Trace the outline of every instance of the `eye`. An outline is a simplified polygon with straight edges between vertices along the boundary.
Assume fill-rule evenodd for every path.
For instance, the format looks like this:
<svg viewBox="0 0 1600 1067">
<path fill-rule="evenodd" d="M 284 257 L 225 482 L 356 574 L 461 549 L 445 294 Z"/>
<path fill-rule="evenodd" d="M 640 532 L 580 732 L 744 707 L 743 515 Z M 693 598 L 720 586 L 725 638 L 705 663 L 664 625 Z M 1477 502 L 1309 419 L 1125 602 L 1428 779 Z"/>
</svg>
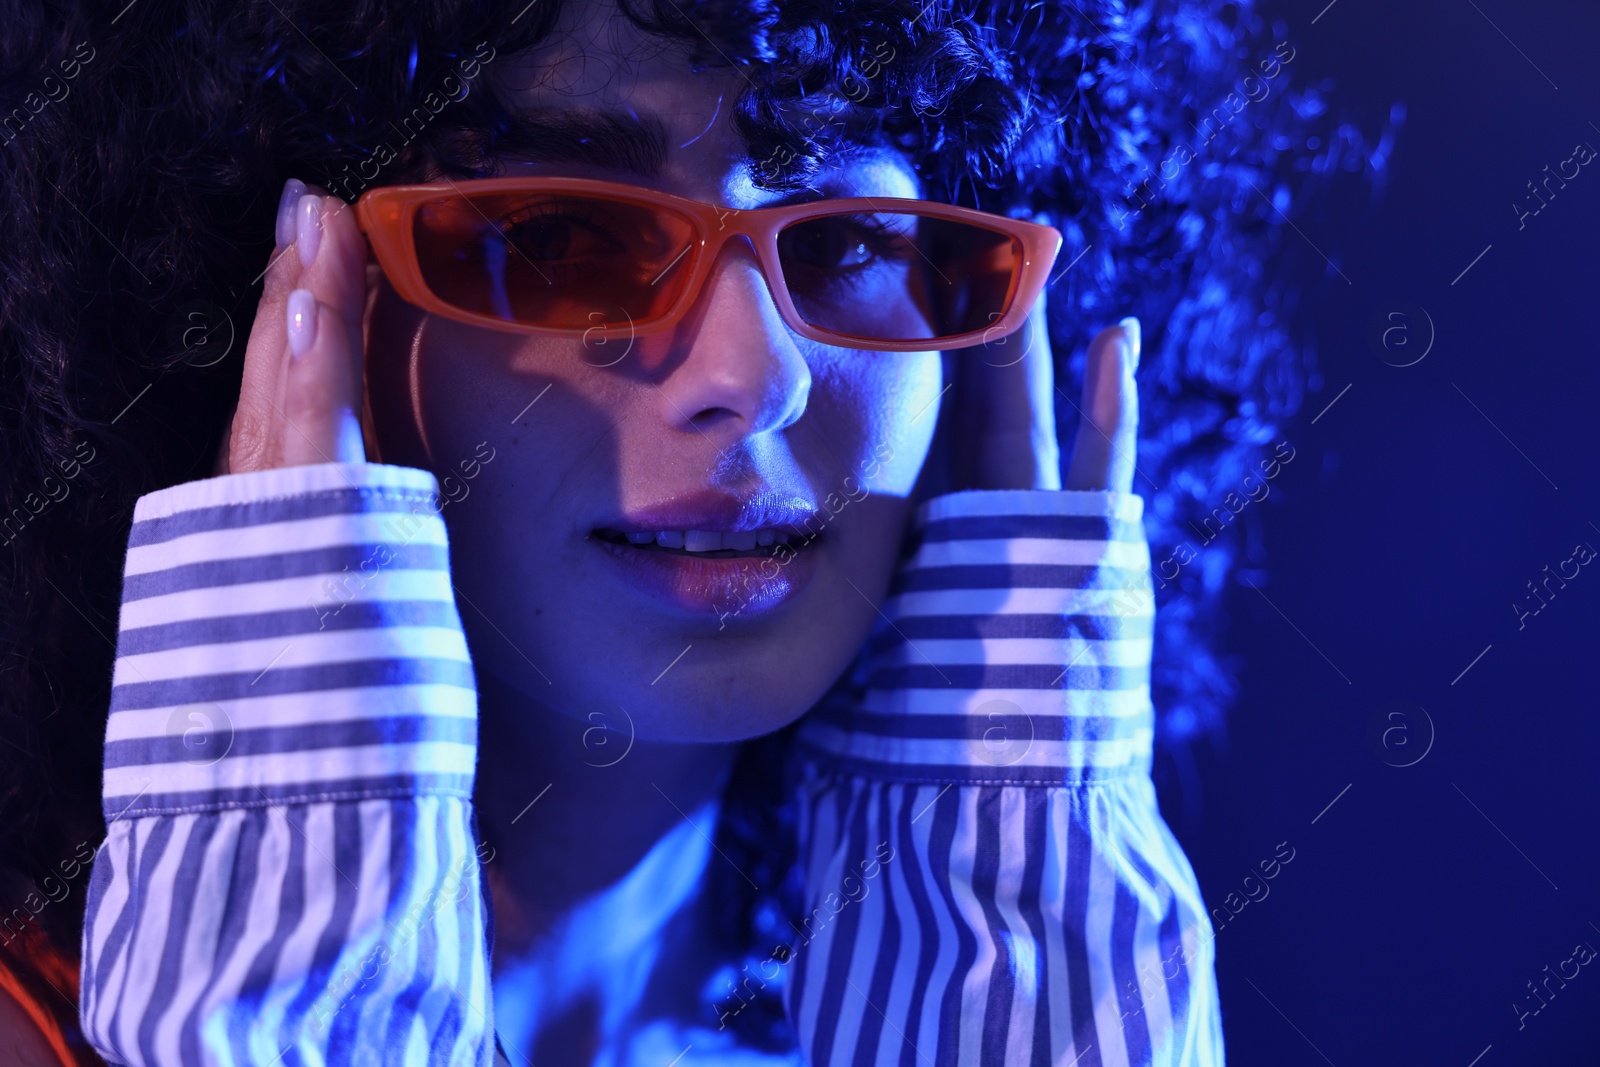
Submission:
<svg viewBox="0 0 1600 1067">
<path fill-rule="evenodd" d="M 515 224 L 507 229 L 506 234 L 508 241 L 531 260 L 550 260 L 564 258 L 572 246 L 574 236 L 572 227 L 568 222 L 544 218 Z"/>
<path fill-rule="evenodd" d="M 779 245 L 780 255 L 787 261 L 813 268 L 830 269 L 848 269 L 866 264 L 874 258 L 875 253 L 866 228 L 850 217 L 809 220 L 786 229 L 780 236 Z"/>
<path fill-rule="evenodd" d="M 614 238 L 605 219 L 597 217 L 590 205 L 537 204 L 504 220 L 499 228 L 502 238 L 529 261 L 545 262 L 615 254 L 626 250 L 625 245 Z"/>
</svg>

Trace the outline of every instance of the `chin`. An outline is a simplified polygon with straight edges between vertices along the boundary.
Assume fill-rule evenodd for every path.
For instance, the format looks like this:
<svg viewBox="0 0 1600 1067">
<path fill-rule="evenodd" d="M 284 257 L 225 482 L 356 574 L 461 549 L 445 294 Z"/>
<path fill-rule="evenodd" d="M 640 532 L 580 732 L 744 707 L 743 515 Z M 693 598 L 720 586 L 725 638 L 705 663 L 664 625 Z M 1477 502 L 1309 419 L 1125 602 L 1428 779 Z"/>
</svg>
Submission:
<svg viewBox="0 0 1600 1067">
<path fill-rule="evenodd" d="M 725 743 L 745 741 L 780 729 L 799 719 L 818 701 L 849 660 L 847 655 L 835 666 L 832 657 L 807 672 L 790 645 L 773 648 L 771 655 L 752 654 L 749 649 L 685 670 L 674 690 L 655 694 L 649 680 L 618 694 L 617 704 L 630 708 L 638 738 L 645 740 L 687 743 Z"/>
<path fill-rule="evenodd" d="M 514 653 L 504 656 L 499 634 L 480 634 L 479 686 L 515 693 L 595 733 L 661 743 L 731 743 L 744 741 L 781 729 L 804 715 L 848 666 L 860 644 L 836 627 L 824 633 L 798 631 L 793 626 L 741 634 L 654 633 L 621 651 L 614 640 L 584 642 L 574 630 L 584 625 L 575 619 L 566 631 L 564 647 L 608 648 L 621 654 L 569 654 L 547 657 L 536 671 Z M 612 635 L 627 627 L 622 619 L 602 630 Z"/>
</svg>

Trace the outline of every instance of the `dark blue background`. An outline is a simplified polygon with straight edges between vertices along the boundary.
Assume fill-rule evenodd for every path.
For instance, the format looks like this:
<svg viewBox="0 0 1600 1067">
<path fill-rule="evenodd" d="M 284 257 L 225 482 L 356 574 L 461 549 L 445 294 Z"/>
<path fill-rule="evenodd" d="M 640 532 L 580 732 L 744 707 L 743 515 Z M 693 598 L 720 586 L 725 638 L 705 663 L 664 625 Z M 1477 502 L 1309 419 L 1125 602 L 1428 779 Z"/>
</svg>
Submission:
<svg viewBox="0 0 1600 1067">
<path fill-rule="evenodd" d="M 1217 932 L 1216 949 L 1230 1065 L 1443 1065 L 1600 1064 L 1600 959 L 1587 966 L 1519 1029 L 1514 1001 L 1538 1006 L 1526 989 L 1585 942 L 1600 950 L 1600 735 L 1594 674 L 1600 654 L 1600 559 L 1586 567 L 1520 630 L 1513 605 L 1584 540 L 1600 549 L 1600 388 L 1595 241 L 1600 234 L 1600 158 L 1519 229 L 1512 206 L 1581 142 L 1600 145 L 1600 6 L 1589 0 L 1456 0 L 1424 4 L 1353 0 L 1270 0 L 1264 6 L 1298 50 L 1289 74 L 1304 85 L 1331 76 L 1330 111 L 1374 134 L 1396 100 L 1407 110 L 1379 200 L 1352 182 L 1290 211 L 1296 227 L 1335 263 L 1305 290 L 1304 304 L 1322 376 L 1287 435 L 1298 451 L 1262 506 L 1268 584 L 1231 590 L 1229 646 L 1247 662 L 1227 737 L 1198 750 L 1198 789 L 1162 785 L 1163 811 L 1191 855 L 1209 906 L 1218 907 L 1283 840 L 1296 850 L 1261 900 L 1247 904 Z M 1408 768 L 1387 765 L 1369 739 L 1369 725 L 1391 699 L 1424 708 L 1436 735 L 1427 756 Z M 1427 358 L 1410 367 L 1389 366 L 1369 337 L 1369 323 L 1409 304 L 1410 355 L 1420 354 L 1431 318 L 1436 337 Z M 1417 713 L 1391 740 L 1395 760 L 1422 753 L 1428 727 Z"/>
</svg>

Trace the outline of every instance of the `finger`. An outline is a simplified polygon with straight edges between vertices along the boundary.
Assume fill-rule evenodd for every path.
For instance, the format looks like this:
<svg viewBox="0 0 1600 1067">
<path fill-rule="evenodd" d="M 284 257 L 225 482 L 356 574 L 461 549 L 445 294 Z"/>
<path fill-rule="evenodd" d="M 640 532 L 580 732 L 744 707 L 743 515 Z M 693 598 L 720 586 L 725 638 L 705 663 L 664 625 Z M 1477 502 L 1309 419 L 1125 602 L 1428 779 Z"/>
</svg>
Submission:
<svg viewBox="0 0 1600 1067">
<path fill-rule="evenodd" d="M 1137 318 L 1129 317 L 1099 333 L 1090 344 L 1080 416 L 1065 487 L 1069 489 L 1131 492 L 1136 459 L 1138 416 L 1138 403 L 1134 375 L 1140 355 L 1141 331 Z"/>
<path fill-rule="evenodd" d="M 294 289 L 286 303 L 286 329 L 289 351 L 282 415 L 281 466 L 335 462 L 352 463 L 365 459 L 358 416 L 359 380 L 350 348 L 350 335 L 336 307 L 317 299 L 311 289 Z"/>
<path fill-rule="evenodd" d="M 972 434 L 972 483 L 975 488 L 1060 488 L 1059 450 L 1055 433 L 1053 361 L 1048 333 L 1045 297 L 1041 293 L 1020 330 L 1011 335 L 973 349 L 966 363 L 968 373 L 963 383 Z"/>
<path fill-rule="evenodd" d="M 226 472 L 262 469 L 274 463 L 274 428 L 279 417 L 275 408 L 281 389 L 286 347 L 285 304 L 303 269 L 294 244 L 294 210 L 307 187 L 296 179 L 289 179 L 280 198 L 280 209 L 275 229 L 275 246 L 265 273 L 264 285 L 246 347 L 239 398 L 219 463 L 227 462 Z"/>
<path fill-rule="evenodd" d="M 293 241 L 273 264 L 281 279 L 293 277 L 293 288 L 286 292 L 275 286 L 269 302 L 265 293 L 251 341 L 260 356 L 256 374 L 241 393 L 240 431 L 234 444 L 247 447 L 245 455 L 233 461 L 233 470 L 327 462 L 358 462 L 366 458 L 354 412 L 360 411 L 361 351 L 360 323 L 366 300 L 366 243 L 346 203 L 310 185 L 293 203 L 278 231 L 279 240 L 293 233 Z M 354 443 L 349 432 L 353 417 L 356 430 Z"/>
<path fill-rule="evenodd" d="M 301 229 L 316 245 L 315 254 L 303 272 L 297 286 L 315 292 L 317 300 L 333 308 L 339 328 L 344 330 L 347 342 L 345 349 L 354 381 L 360 382 L 363 351 L 361 329 L 368 293 L 368 246 L 358 227 L 354 209 L 338 197 L 318 194 L 318 214 L 313 218 L 310 202 L 302 201 Z M 359 391 L 353 401 L 359 411 Z"/>
</svg>

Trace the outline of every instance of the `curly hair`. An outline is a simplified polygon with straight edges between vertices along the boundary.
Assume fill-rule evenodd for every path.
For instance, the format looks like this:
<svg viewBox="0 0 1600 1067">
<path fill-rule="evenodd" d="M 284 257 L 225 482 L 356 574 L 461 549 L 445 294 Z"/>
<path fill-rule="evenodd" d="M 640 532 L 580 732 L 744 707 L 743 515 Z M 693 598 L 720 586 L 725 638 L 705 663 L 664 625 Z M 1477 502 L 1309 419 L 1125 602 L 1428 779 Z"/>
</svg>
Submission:
<svg viewBox="0 0 1600 1067">
<path fill-rule="evenodd" d="M 292 175 L 356 196 L 337 176 L 366 164 L 386 184 L 426 172 L 482 177 L 509 143 L 506 105 L 487 78 L 444 108 L 423 108 L 429 92 L 488 45 L 503 56 L 532 48 L 555 30 L 561 0 L 312 3 L 298 0 L 153 5 L 77 2 L 46 7 L 8 1 L 0 60 L 0 193 L 10 229 L 0 259 L 7 285 L 0 297 L 0 525 L 8 554 L 0 571 L 0 903 L 21 902 L 82 843 L 100 840 L 99 759 L 108 705 L 123 551 L 137 497 L 207 474 L 241 387 L 235 331 L 249 329 L 270 250 L 278 189 Z M 1099 324 L 1132 312 L 1144 321 L 1139 478 L 1154 552 L 1176 543 L 1188 518 L 1209 513 L 1298 408 L 1307 367 L 1287 335 L 1291 296 L 1265 269 L 1277 241 L 1287 162 L 1319 108 L 1315 90 L 1285 90 L 1274 106 L 1226 104 L 1242 70 L 1261 70 L 1272 52 L 1261 17 L 1230 0 L 857 0 L 618 0 L 636 24 L 686 49 L 703 67 L 737 65 L 749 80 L 733 112 L 761 186 L 797 186 L 852 146 L 873 142 L 903 149 L 935 200 L 1047 217 L 1066 237 L 1049 300 L 1064 436 L 1075 428 L 1086 341 Z M 1218 725 L 1233 684 L 1220 644 L 1222 589 L 1237 560 L 1240 530 L 1232 528 L 1162 592 L 1153 690 L 1163 751 Z M 785 810 L 763 769 L 781 755 L 782 735 L 746 746 L 719 834 L 769 884 L 785 883 Z M 68 959 L 76 953 L 83 895 L 81 871 L 62 900 L 27 916 Z M 741 884 L 728 889 L 745 932 L 773 910 Z M 1197 151 L 1189 130 L 1219 124 Z"/>
</svg>

